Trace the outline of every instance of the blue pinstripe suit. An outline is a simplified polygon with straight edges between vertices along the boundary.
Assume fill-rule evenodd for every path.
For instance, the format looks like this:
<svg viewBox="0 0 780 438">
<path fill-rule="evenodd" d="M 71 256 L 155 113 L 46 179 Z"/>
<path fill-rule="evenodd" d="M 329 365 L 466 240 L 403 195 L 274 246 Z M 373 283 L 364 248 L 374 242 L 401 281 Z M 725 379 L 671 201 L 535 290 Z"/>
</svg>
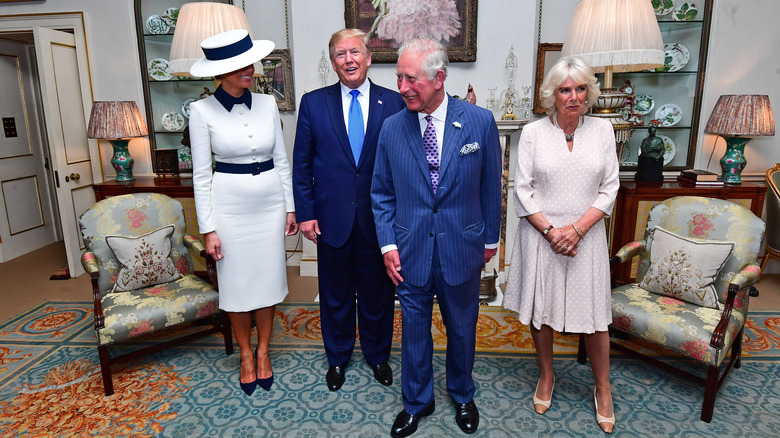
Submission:
<svg viewBox="0 0 780 438">
<path fill-rule="evenodd" d="M 466 403 L 472 400 L 474 388 L 471 372 L 473 368 L 480 273 L 484 265 L 485 243 L 498 243 L 501 211 L 501 161 L 498 131 L 492 115 L 489 111 L 448 96 L 448 105 L 442 144 L 438 190 L 434 196 L 424 151 L 418 113 L 406 110 L 389 117 L 385 122 L 379 136 L 371 193 L 379 247 L 394 244 L 398 246 L 403 282 L 396 288 L 403 314 L 402 365 L 402 385 L 405 408 L 409 414 L 416 414 L 433 400 L 431 316 L 433 295 L 437 295 L 448 336 L 447 367 L 447 390 L 457 403 Z M 463 146 L 475 143 L 480 147 L 474 152 L 462 154 Z"/>
</svg>

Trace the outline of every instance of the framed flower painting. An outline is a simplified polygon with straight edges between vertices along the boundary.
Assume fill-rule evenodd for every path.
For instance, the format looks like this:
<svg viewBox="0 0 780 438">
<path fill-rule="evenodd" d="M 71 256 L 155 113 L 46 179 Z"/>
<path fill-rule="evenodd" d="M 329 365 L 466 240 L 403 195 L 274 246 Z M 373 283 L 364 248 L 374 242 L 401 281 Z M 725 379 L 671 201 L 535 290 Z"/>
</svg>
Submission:
<svg viewBox="0 0 780 438">
<path fill-rule="evenodd" d="M 347 28 L 358 28 L 369 34 L 369 47 L 372 53 L 372 62 L 385 63 L 397 62 L 397 50 L 406 41 L 420 37 L 428 37 L 441 41 L 446 48 L 450 62 L 476 62 L 477 10 L 477 0 L 430 0 L 422 2 L 418 0 L 345 0 L 345 24 Z"/>
</svg>

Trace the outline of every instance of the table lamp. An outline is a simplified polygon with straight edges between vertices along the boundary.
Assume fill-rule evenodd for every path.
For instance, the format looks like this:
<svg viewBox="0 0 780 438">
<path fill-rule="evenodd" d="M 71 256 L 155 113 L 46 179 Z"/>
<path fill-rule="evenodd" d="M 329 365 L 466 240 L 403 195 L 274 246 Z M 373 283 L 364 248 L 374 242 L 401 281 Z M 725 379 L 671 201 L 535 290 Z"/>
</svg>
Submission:
<svg viewBox="0 0 780 438">
<path fill-rule="evenodd" d="M 92 106 L 87 133 L 87 137 L 93 139 L 106 139 L 112 144 L 113 150 L 111 161 L 112 165 L 116 171 L 116 181 L 130 181 L 135 179 L 132 173 L 132 166 L 134 161 L 128 150 L 129 139 L 148 135 L 147 127 L 134 101 L 95 101 Z"/>
<path fill-rule="evenodd" d="M 578 4 L 568 30 L 562 49 L 561 56 L 580 56 L 589 64 L 595 73 L 604 73 L 604 81 L 599 100 L 593 104 L 594 115 L 608 119 L 616 131 L 616 139 L 620 148 L 630 141 L 633 125 L 624 119 L 617 109 L 625 104 L 628 94 L 612 86 L 612 73 L 639 71 L 663 66 L 665 57 L 663 41 L 651 2 L 647 0 L 583 0 Z"/>
<path fill-rule="evenodd" d="M 757 136 L 774 136 L 775 130 L 771 105 L 767 95 L 721 95 L 716 104 L 704 130 L 705 133 L 721 135 L 726 141 L 726 150 L 724 155 L 720 160 L 722 172 L 721 178 L 724 183 L 741 184 L 741 173 L 747 163 L 744 157 L 744 147 L 749 140 Z"/>
<path fill-rule="evenodd" d="M 245 13 L 238 7 L 230 4 L 209 2 L 184 3 L 180 9 L 172 41 L 169 59 L 169 70 L 172 75 L 185 76 L 190 77 L 189 68 L 198 60 L 205 56 L 200 45 L 204 39 L 225 31 L 237 29 L 246 29 L 252 39 L 252 33 Z M 263 71 L 262 66 L 257 62 L 255 76 L 261 76 Z"/>
</svg>

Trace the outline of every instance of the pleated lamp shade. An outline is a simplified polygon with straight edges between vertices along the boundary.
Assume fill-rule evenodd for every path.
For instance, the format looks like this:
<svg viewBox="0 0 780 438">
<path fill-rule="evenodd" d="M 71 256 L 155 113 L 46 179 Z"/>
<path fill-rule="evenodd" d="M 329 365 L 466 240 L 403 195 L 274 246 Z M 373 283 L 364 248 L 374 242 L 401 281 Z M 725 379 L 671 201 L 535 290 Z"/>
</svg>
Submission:
<svg viewBox="0 0 780 438">
<path fill-rule="evenodd" d="M 169 68 L 172 75 L 191 76 L 189 72 L 191 66 L 197 61 L 205 56 L 200 45 L 203 40 L 216 34 L 235 29 L 246 29 L 252 38 L 252 32 L 245 14 L 239 7 L 223 3 L 205 2 L 185 3 L 180 9 L 173 37 L 169 60 Z M 256 76 L 261 75 L 262 71 L 260 64 L 255 63 Z"/>
<path fill-rule="evenodd" d="M 718 100 L 709 119 L 705 128 L 706 133 L 728 136 L 742 136 L 746 137 L 767 136 L 774 136 L 775 129 L 770 101 L 767 95 L 721 95 Z"/>
<path fill-rule="evenodd" d="M 582 0 L 577 7 L 562 48 L 561 57 L 576 55 L 582 57 L 597 74 L 609 69 L 613 72 L 630 72 L 663 66 L 665 54 L 660 30 L 650 0 Z M 611 76 L 608 83 L 605 88 L 611 87 Z"/>
<path fill-rule="evenodd" d="M 146 136 L 148 132 L 146 125 L 135 102 L 133 101 L 95 101 L 92 106 L 87 133 L 87 137 L 93 139 L 123 139 Z"/>
</svg>

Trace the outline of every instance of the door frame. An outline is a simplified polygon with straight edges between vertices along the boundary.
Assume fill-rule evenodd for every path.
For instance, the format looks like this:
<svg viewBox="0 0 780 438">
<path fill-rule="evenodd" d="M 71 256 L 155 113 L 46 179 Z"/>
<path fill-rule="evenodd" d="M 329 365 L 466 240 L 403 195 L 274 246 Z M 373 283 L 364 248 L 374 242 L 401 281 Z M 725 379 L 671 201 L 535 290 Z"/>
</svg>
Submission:
<svg viewBox="0 0 780 438">
<path fill-rule="evenodd" d="M 92 85 L 91 70 L 87 47 L 83 12 L 31 14 L 8 15 L 0 16 L 0 33 L 32 32 L 34 27 L 44 27 L 62 31 L 68 31 L 74 34 L 78 60 L 85 60 L 85 63 L 79 62 L 79 73 L 82 89 L 82 98 L 85 115 L 85 120 L 89 120 L 92 103 L 94 99 L 94 91 Z M 95 183 L 103 182 L 103 173 L 98 142 L 94 139 L 88 139 L 88 145 L 93 178 Z M 44 100 L 43 105 L 47 105 Z"/>
</svg>

